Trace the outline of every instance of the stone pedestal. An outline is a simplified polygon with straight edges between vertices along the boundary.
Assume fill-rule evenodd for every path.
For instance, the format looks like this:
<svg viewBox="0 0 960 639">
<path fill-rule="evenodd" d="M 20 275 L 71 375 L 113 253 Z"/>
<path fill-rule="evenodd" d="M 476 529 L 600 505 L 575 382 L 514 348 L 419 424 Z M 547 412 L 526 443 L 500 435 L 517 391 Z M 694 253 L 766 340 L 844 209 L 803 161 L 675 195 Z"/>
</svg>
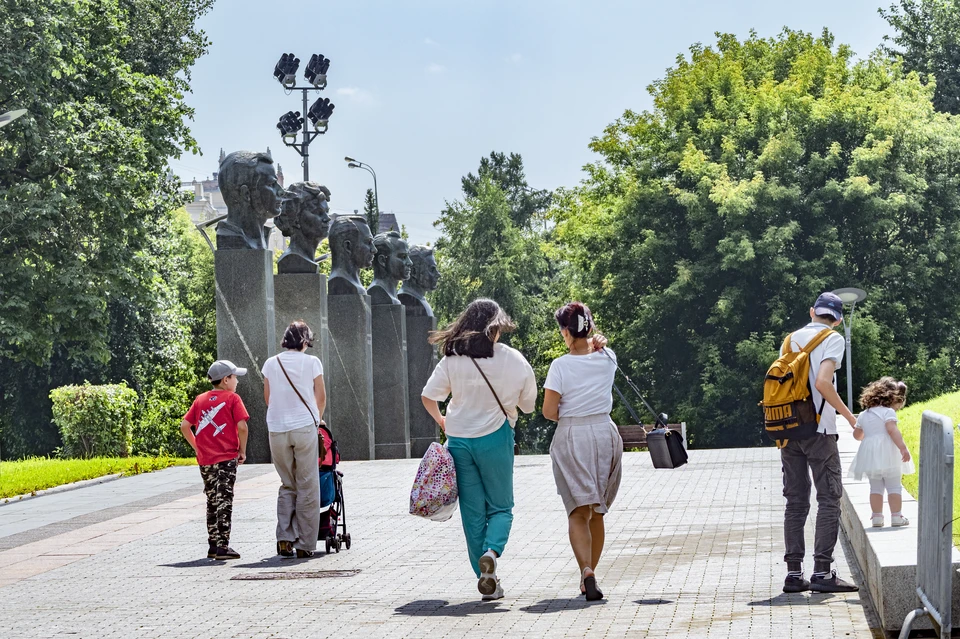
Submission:
<svg viewBox="0 0 960 639">
<path fill-rule="evenodd" d="M 328 369 L 330 365 L 327 294 L 327 275 L 317 273 L 280 273 L 274 276 L 274 288 L 276 327 L 275 353 L 283 350 L 281 344 L 285 328 L 294 321 L 303 319 L 315 334 L 314 347 L 305 351 L 320 358 L 324 368 L 324 379 L 326 392 L 328 399 L 323 418 L 327 423 L 332 425 L 329 396 L 331 389 L 330 374 Z"/>
<path fill-rule="evenodd" d="M 410 438 L 407 373 L 406 334 L 406 320 L 404 308 L 401 304 L 380 304 L 372 306 L 372 351 L 373 355 L 375 435 L 375 459 L 401 459 L 410 457 Z"/>
<path fill-rule="evenodd" d="M 431 442 L 439 441 L 439 430 L 433 418 L 427 413 L 422 404 L 421 397 L 422 390 L 437 364 L 436 348 L 427 341 L 430 332 L 436 330 L 437 323 L 435 317 L 426 315 L 424 311 L 417 307 L 405 306 L 406 312 L 408 399 L 410 418 L 410 457 L 423 457 Z"/>
<path fill-rule="evenodd" d="M 374 410 L 371 309 L 368 296 L 355 294 L 339 295 L 328 295 L 329 366 L 324 364 L 330 375 L 330 393 L 328 398 L 331 414 L 335 419 L 329 423 L 336 440 L 343 460 L 370 460 L 375 458 Z"/>
<path fill-rule="evenodd" d="M 230 360 L 238 366 L 248 368 L 248 374 L 240 379 L 237 391 L 250 414 L 247 453 L 247 463 L 270 463 L 270 454 L 261 369 L 267 358 L 273 355 L 276 346 L 274 304 L 273 251 L 258 249 L 215 250 L 215 266 L 217 322 L 217 358 Z"/>
</svg>

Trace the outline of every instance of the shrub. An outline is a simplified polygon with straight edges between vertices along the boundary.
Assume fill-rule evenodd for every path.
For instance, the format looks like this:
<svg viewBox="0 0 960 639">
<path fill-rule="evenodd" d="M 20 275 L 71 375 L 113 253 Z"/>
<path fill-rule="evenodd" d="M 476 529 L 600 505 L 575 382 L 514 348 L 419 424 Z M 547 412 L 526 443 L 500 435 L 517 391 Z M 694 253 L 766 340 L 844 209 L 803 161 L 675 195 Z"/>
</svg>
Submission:
<svg viewBox="0 0 960 639">
<path fill-rule="evenodd" d="M 81 386 L 62 386 L 51 391 L 53 419 L 60 431 L 63 442 L 63 451 L 66 456 L 87 458 L 97 456 L 111 457 L 116 456 L 126 457 L 130 454 L 133 417 L 137 402 L 137 394 L 124 383 L 108 385 L 92 385 L 86 383 Z"/>
</svg>

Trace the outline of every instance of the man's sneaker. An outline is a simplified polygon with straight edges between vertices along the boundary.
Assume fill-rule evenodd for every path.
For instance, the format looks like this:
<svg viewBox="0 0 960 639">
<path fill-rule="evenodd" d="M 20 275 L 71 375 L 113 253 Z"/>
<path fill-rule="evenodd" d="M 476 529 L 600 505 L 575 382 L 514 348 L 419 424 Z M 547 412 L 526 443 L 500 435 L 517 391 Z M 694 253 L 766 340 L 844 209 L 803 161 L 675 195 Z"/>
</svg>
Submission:
<svg viewBox="0 0 960 639">
<path fill-rule="evenodd" d="M 783 592 L 788 593 L 795 593 L 804 592 L 810 590 L 811 584 L 810 582 L 803 578 L 803 576 L 797 577 L 788 575 L 785 579 L 783 588 Z"/>
<path fill-rule="evenodd" d="M 215 559 L 216 557 L 218 548 L 214 545 L 210 545 L 208 549 L 208 553 L 207 558 L 211 559 Z"/>
<path fill-rule="evenodd" d="M 492 593 L 482 595 L 482 601 L 491 601 L 501 599 L 504 597 L 504 591 L 498 579 L 496 582 L 495 588 Z"/>
<path fill-rule="evenodd" d="M 240 559 L 240 554 L 231 548 L 226 546 L 224 547 L 219 547 L 216 552 L 215 559 L 220 560 Z"/>
<path fill-rule="evenodd" d="M 909 520 L 901 515 L 892 515 L 891 520 L 891 525 L 894 527 L 900 527 L 909 525 Z"/>
<path fill-rule="evenodd" d="M 874 514 L 871 519 L 872 525 L 874 527 L 883 527 L 884 523 L 883 514 Z"/>
<path fill-rule="evenodd" d="M 496 567 L 497 563 L 496 556 L 489 550 L 479 558 L 479 564 L 481 575 L 478 582 L 478 589 L 480 593 L 486 597 L 495 595 L 499 588 L 499 581 L 496 575 Z M 500 596 L 492 598 L 498 599 L 502 597 L 502 590 L 500 590 Z"/>
<path fill-rule="evenodd" d="M 815 574 L 811 578 L 809 585 L 810 590 L 816 592 L 828 592 L 832 593 L 847 592 L 856 592 L 860 589 L 857 585 L 846 582 L 838 577 L 836 570 L 832 570 L 829 576 L 819 576 Z"/>
</svg>

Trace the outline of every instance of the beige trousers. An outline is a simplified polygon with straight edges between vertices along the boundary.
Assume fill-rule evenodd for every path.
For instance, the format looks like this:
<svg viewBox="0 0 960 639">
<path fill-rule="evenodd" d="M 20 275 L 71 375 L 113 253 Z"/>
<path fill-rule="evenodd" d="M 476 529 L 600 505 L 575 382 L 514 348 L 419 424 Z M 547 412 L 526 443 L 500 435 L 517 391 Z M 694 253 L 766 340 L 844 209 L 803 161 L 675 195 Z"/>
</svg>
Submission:
<svg viewBox="0 0 960 639">
<path fill-rule="evenodd" d="M 281 433 L 269 432 L 269 438 L 272 460 L 281 480 L 277 503 L 277 541 L 293 541 L 296 548 L 311 551 L 316 550 L 320 519 L 319 471 L 318 462 L 318 437 L 316 428 L 312 425 Z"/>
</svg>

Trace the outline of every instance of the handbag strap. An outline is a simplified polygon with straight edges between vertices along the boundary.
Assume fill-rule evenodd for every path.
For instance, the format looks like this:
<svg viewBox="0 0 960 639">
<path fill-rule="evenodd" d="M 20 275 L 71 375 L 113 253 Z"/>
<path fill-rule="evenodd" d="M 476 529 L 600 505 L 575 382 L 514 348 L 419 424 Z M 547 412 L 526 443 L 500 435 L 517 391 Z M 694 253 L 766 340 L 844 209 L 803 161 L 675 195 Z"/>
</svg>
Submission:
<svg viewBox="0 0 960 639">
<path fill-rule="evenodd" d="M 315 426 L 319 428 L 319 424 L 314 414 L 312 409 L 302 396 L 297 388 L 292 381 L 285 368 L 277 355 L 276 360 L 290 385 L 293 389 L 300 400 L 307 409 L 310 414 Z"/>
<path fill-rule="evenodd" d="M 471 360 L 476 368 L 483 378 L 487 385 L 491 391 L 498 404 L 505 416 L 509 419 L 509 415 L 505 409 L 497 394 L 489 380 L 482 370 L 479 366 L 475 359 L 471 357 Z"/>
</svg>

